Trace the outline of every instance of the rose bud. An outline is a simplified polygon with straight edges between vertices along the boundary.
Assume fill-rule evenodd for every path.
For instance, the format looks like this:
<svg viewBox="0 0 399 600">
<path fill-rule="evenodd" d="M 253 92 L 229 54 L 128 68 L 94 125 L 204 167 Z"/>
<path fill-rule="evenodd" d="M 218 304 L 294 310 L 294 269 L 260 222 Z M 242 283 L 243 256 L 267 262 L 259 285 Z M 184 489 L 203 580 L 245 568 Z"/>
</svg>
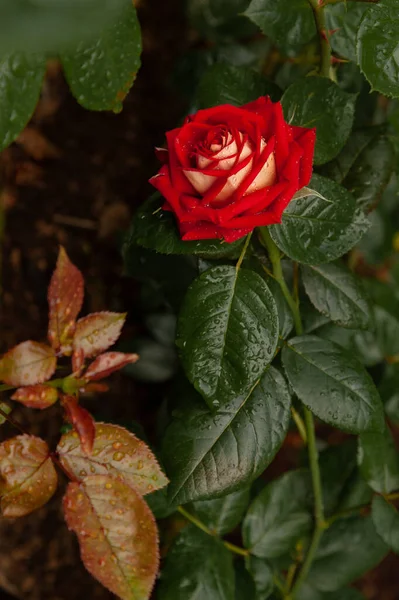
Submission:
<svg viewBox="0 0 399 600">
<path fill-rule="evenodd" d="M 177 219 L 183 240 L 192 240 L 217 238 L 232 242 L 251 232 L 255 227 L 280 223 L 283 212 L 297 191 L 308 184 L 311 178 L 316 130 L 288 125 L 284 119 L 281 103 L 273 103 L 269 97 L 262 97 L 241 107 L 224 105 L 202 110 L 186 118 L 184 125 L 166 133 L 167 149 L 157 149 L 157 154 L 163 165 L 158 174 L 150 179 L 151 184 L 161 193 L 165 200 L 163 208 L 173 212 Z"/>
</svg>

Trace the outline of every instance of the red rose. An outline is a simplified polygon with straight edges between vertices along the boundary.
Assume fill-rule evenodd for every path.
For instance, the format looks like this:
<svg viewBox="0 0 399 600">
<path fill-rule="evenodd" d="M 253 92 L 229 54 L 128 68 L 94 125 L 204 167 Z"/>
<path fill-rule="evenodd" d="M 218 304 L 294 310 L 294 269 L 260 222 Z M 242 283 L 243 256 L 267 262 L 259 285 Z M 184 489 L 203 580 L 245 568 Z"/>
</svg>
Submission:
<svg viewBox="0 0 399 600">
<path fill-rule="evenodd" d="M 167 132 L 167 149 L 157 149 L 158 157 L 164 163 L 158 174 L 150 179 L 151 183 L 166 199 L 163 209 L 175 212 L 183 240 L 221 238 L 230 243 L 252 231 L 255 227 L 280 223 L 283 212 L 296 192 L 308 184 L 311 178 L 315 139 L 315 130 L 288 125 L 284 120 L 281 103 L 272 103 L 269 97 L 263 97 L 242 107 L 223 105 L 199 111 L 188 117 L 182 127 Z"/>
</svg>

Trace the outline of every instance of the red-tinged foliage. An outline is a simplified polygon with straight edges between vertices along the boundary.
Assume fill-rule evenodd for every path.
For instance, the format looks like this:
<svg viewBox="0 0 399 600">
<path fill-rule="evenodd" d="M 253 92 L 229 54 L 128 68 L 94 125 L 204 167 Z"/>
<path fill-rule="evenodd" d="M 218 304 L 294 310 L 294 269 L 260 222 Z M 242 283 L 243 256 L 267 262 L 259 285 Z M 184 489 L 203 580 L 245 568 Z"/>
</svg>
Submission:
<svg viewBox="0 0 399 600">
<path fill-rule="evenodd" d="M 82 275 L 78 268 L 71 263 L 63 247 L 61 247 L 59 253 L 56 267 L 51 280 L 48 291 L 49 317 L 48 338 L 52 346 L 56 351 L 65 354 L 70 354 L 72 349 L 72 339 L 75 327 L 75 323 L 82 306 L 84 294 L 84 280 Z"/>
<path fill-rule="evenodd" d="M 161 488 L 168 484 L 168 480 L 161 470 L 155 457 L 146 444 L 124 428 L 113 424 L 95 423 L 95 438 L 91 455 L 87 456 L 84 451 L 79 440 L 73 432 L 68 432 L 62 436 L 57 448 L 60 460 L 65 470 L 69 472 L 74 479 L 80 480 L 88 474 L 108 474 L 121 479 L 144 495 Z"/>
<path fill-rule="evenodd" d="M 126 365 L 135 363 L 140 357 L 136 354 L 127 354 L 119 352 L 109 352 L 98 356 L 88 368 L 84 375 L 84 379 L 88 381 L 95 381 L 107 377 L 112 373 L 126 366 Z"/>
<path fill-rule="evenodd" d="M 84 352 L 82 348 L 78 348 L 72 352 L 72 370 L 75 375 L 75 376 L 79 376 L 81 373 L 84 367 L 85 357 Z"/>
<path fill-rule="evenodd" d="M 57 475 L 50 454 L 49 449 L 45 441 L 37 437 L 24 434 L 3 442 L 0 446 L 0 489 L 2 514 L 6 517 L 20 517 L 28 514 L 45 504 L 53 495 L 57 486 Z"/>
<path fill-rule="evenodd" d="M 20 403 L 29 408 L 45 409 L 54 404 L 58 398 L 58 392 L 56 388 L 40 384 L 18 388 L 15 393 L 11 397 L 11 399 Z"/>
<path fill-rule="evenodd" d="M 7 352 L 0 361 L 0 379 L 6 383 L 17 387 L 33 385 L 44 382 L 51 378 L 55 370 L 57 360 L 53 349 L 47 345 L 33 341 L 26 341 L 19 344 Z"/>
<path fill-rule="evenodd" d="M 80 443 L 82 450 L 86 455 L 90 455 L 92 451 L 95 434 L 95 423 L 93 418 L 87 410 L 79 405 L 77 398 L 75 396 L 63 395 L 62 400 L 62 404 L 65 410 L 67 419 L 71 424 L 75 430 L 72 434 L 72 436 L 79 436 Z"/>
<path fill-rule="evenodd" d="M 138 493 L 124 482 L 105 475 L 87 476 L 81 483 L 70 483 L 64 498 L 64 511 L 68 527 L 76 533 L 79 541 L 82 561 L 89 572 L 106 587 L 123 600 L 147 600 L 151 592 L 159 568 L 158 535 L 155 520 L 146 503 Z"/>
<path fill-rule="evenodd" d="M 126 314 L 104 311 L 90 314 L 78 320 L 76 326 L 73 342 L 73 348 L 74 352 L 82 350 L 85 357 L 93 357 L 103 352 L 113 345 L 118 338 L 120 334 L 126 318 Z"/>
</svg>

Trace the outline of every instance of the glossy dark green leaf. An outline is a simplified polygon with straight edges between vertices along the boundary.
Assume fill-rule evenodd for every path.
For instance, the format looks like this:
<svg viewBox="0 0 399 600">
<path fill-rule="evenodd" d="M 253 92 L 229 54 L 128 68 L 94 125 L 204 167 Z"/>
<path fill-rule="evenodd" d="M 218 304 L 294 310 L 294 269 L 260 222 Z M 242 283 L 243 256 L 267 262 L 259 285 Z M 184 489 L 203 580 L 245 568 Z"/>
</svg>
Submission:
<svg viewBox="0 0 399 600">
<path fill-rule="evenodd" d="M 388 428 L 382 433 L 370 433 L 359 435 L 358 460 L 359 467 L 362 475 L 372 489 L 379 493 L 389 493 L 395 490 L 399 489 L 399 454 L 396 449 L 394 441 Z"/>
<path fill-rule="evenodd" d="M 193 525 L 189 525 L 180 533 L 167 556 L 161 576 L 157 597 L 160 600 L 234 600 L 235 577 L 234 573 L 232 555 L 216 537 L 210 536 Z"/>
<path fill-rule="evenodd" d="M 314 336 L 300 336 L 290 340 L 283 349 L 282 356 L 284 368 L 290 383 L 300 400 L 318 417 L 331 425 L 350 432 L 357 433 L 368 431 L 382 431 L 384 426 L 383 406 L 376 388 L 371 378 L 364 368 L 351 354 L 335 344 Z"/>
<path fill-rule="evenodd" d="M 129 0 L 59 0 L 55 1 L 21 0 L 0 0 L 0 22 L 1 26 L 0 45 L 0 55 L 14 51 L 21 51 L 29 53 L 40 51 L 54 53 L 77 44 L 83 40 L 93 39 L 98 35 L 104 25 L 113 23 L 119 16 Z"/>
<path fill-rule="evenodd" d="M 358 469 L 353 474 L 345 487 L 344 492 L 337 508 L 336 512 L 342 511 L 346 511 L 355 507 L 370 504 L 372 499 L 373 493 L 371 489 L 365 481 Z"/>
<path fill-rule="evenodd" d="M 255 583 L 256 592 L 253 600 L 268 600 L 273 592 L 274 586 L 274 576 L 273 571 L 270 565 L 266 560 L 250 555 L 245 560 L 247 568 L 251 574 Z M 243 596 L 239 600 L 248 600 L 248 598 Z"/>
<path fill-rule="evenodd" d="M 328 263 L 323 265 L 302 267 L 302 276 L 306 292 L 315 307 L 323 314 L 339 325 L 354 329 L 367 329 L 371 323 L 371 309 L 369 300 L 359 279 L 341 263 Z"/>
<path fill-rule="evenodd" d="M 124 252 L 126 258 L 131 250 L 136 244 L 163 254 L 198 254 L 202 256 L 217 258 L 238 256 L 244 240 L 239 240 L 230 244 L 217 240 L 183 241 L 180 237 L 175 218 L 172 213 L 161 209 L 162 202 L 158 194 L 153 194 L 140 208 L 136 214 L 128 237 L 125 243 Z"/>
<path fill-rule="evenodd" d="M 168 500 L 166 487 L 151 493 L 146 496 L 146 501 L 156 519 L 161 519 L 166 518 L 176 512 L 177 506 L 175 505 L 171 505 Z"/>
<path fill-rule="evenodd" d="M 369 221 L 360 213 L 355 213 L 355 201 L 352 195 L 344 188 L 332 181 L 318 175 L 314 175 L 309 187 L 317 193 L 306 197 L 292 200 L 283 214 L 282 224 L 269 226 L 270 234 L 277 245 L 285 254 L 294 260 L 306 264 L 319 264 L 332 261 L 343 255 L 357 243 L 369 227 Z"/>
<path fill-rule="evenodd" d="M 399 320 L 392 314 L 383 308 L 376 306 L 374 311 L 375 319 L 376 338 L 378 346 L 382 356 L 387 357 L 391 357 L 399 355 Z"/>
<path fill-rule="evenodd" d="M 228 104 L 239 106 L 255 100 L 261 96 L 269 95 L 273 100 L 279 100 L 281 94 L 278 87 L 258 73 L 245 67 L 241 67 L 223 64 L 213 64 L 205 73 L 200 82 L 198 92 L 199 103 L 201 108 L 205 108 L 223 104 Z"/>
<path fill-rule="evenodd" d="M 384 0 L 383 2 L 370 6 L 363 17 L 357 34 L 357 53 L 358 63 L 363 73 L 369 82 L 373 90 L 376 90 L 387 96 L 399 97 L 399 67 L 397 59 L 397 48 L 399 41 L 399 0 Z"/>
<path fill-rule="evenodd" d="M 367 5 L 360 2 L 346 2 L 341 4 L 329 5 L 325 11 L 328 30 L 332 32 L 330 35 L 330 41 L 333 51 L 342 57 L 350 60 L 356 62 L 356 35 L 361 19 L 368 7 Z"/>
<path fill-rule="evenodd" d="M 0 151 L 12 143 L 28 122 L 33 113 L 39 98 L 45 71 L 46 62 L 44 56 L 34 55 L 14 54 L 3 56 L 0 61 Z"/>
<path fill-rule="evenodd" d="M 399 554 L 399 514 L 395 506 L 389 503 L 381 496 L 374 496 L 372 504 L 372 519 L 377 532 L 384 541 L 395 553 Z"/>
<path fill-rule="evenodd" d="M 264 34 L 272 39 L 283 51 L 287 51 L 298 48 L 309 41 L 316 35 L 316 31 L 312 11 L 308 0 L 272 0 L 252 0 L 244 14 L 253 22 L 258 25 Z"/>
<path fill-rule="evenodd" d="M 181 310 L 178 322 L 177 342 L 184 368 L 189 379 L 204 398 L 210 407 L 217 407 L 235 399 L 240 396 L 246 396 L 273 358 L 278 339 L 278 322 L 277 309 L 272 295 L 263 279 L 257 273 L 244 269 L 239 270 L 231 266 L 217 266 L 208 270 L 193 282 L 188 291 Z"/>
<path fill-rule="evenodd" d="M 262 558 L 273 558 L 278 557 L 292 550 L 297 540 L 308 533 L 312 523 L 311 510 L 312 496 L 309 475 L 307 471 L 300 470 L 289 472 L 267 485 L 253 501 L 243 521 L 243 538 L 245 547 L 255 556 Z"/>
<path fill-rule="evenodd" d="M 186 503 L 193 500 L 210 498 L 232 492 L 256 479 L 271 462 L 284 439 L 289 425 L 291 400 L 288 386 L 282 375 L 271 366 L 262 377 L 259 383 L 248 396 L 238 398 L 213 413 L 204 405 L 199 396 L 185 397 L 181 408 L 173 413 L 174 418 L 167 430 L 163 443 L 163 458 L 167 474 L 171 482 L 169 486 L 169 496 L 172 502 Z"/>
<path fill-rule="evenodd" d="M 81 43 L 75 50 L 63 55 L 62 60 L 67 80 L 73 94 L 82 106 L 91 110 L 112 110 L 119 113 L 122 108 L 122 102 L 133 84 L 140 65 L 141 45 L 141 32 L 134 5 L 131 1 L 126 0 L 124 8 L 117 20 L 111 24 L 104 27 L 94 42 L 90 43 Z"/>
<path fill-rule="evenodd" d="M 287 121 L 295 125 L 311 128 L 316 128 L 316 143 L 314 159 L 315 164 L 323 164 L 333 159 L 342 149 L 350 134 L 353 123 L 356 98 L 356 94 L 351 94 L 344 91 L 336 84 L 327 78 L 314 76 L 301 79 L 293 83 L 285 92 L 282 98 L 284 113 Z"/>
<path fill-rule="evenodd" d="M 352 134 L 344 148 L 335 159 L 323 167 L 322 174 L 333 179 L 349 190 L 355 198 L 357 206 L 363 210 L 368 211 L 375 207 L 381 199 L 393 172 L 395 156 L 393 146 L 389 138 L 381 131 L 381 127 L 370 127 L 366 129 L 360 129 Z"/>
<path fill-rule="evenodd" d="M 324 505 L 324 510 L 326 515 L 332 515 L 337 508 L 347 485 L 357 466 L 356 455 L 356 443 L 353 438 L 337 445 L 329 446 L 319 454 L 319 460 L 321 475 Z"/>
<path fill-rule="evenodd" d="M 389 549 L 378 536 L 372 521 L 370 517 L 359 517 L 348 518 L 336 520 L 323 535 L 308 577 L 308 582 L 317 589 L 326 592 L 331 592 L 339 589 L 349 584 L 377 565 L 384 557 Z"/>
<path fill-rule="evenodd" d="M 220 535 L 226 534 L 233 530 L 240 522 L 248 506 L 250 498 L 250 491 L 249 487 L 243 487 L 232 493 L 215 499 L 194 502 L 193 506 L 195 513 L 203 523 L 205 523 L 210 530 Z"/>
<path fill-rule="evenodd" d="M 313 587 L 309 582 L 305 582 L 298 591 L 296 595 L 296 600 L 365 600 L 365 597 L 357 590 L 353 588 L 349 588 L 341 589 L 335 592 L 322 592 Z"/>
<path fill-rule="evenodd" d="M 277 307 L 279 326 L 279 336 L 284 339 L 286 339 L 292 331 L 294 327 L 293 315 L 283 294 L 280 286 L 274 278 L 265 276 L 265 280 L 272 294 Z"/>
</svg>

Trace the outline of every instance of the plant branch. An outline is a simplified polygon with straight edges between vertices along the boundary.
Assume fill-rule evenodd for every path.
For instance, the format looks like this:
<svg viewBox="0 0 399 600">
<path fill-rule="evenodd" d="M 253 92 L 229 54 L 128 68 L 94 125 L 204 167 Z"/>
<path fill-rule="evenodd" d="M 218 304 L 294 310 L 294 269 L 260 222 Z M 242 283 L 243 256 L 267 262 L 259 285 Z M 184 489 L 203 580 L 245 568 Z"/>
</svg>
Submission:
<svg viewBox="0 0 399 600">
<path fill-rule="evenodd" d="M 218 537 L 216 533 L 210 529 L 196 517 L 190 513 L 185 509 L 181 505 L 177 509 L 180 514 L 186 518 L 190 522 L 203 531 L 209 535 L 213 537 Z M 241 556 L 247 557 L 250 553 L 249 550 L 240 547 L 227 541 L 223 540 L 222 541 L 225 547 L 229 550 Z"/>
<path fill-rule="evenodd" d="M 238 272 L 240 268 L 244 258 L 250 242 L 252 234 L 252 232 L 247 235 L 247 236 L 242 250 L 239 258 L 236 264 L 236 271 Z"/>
<path fill-rule="evenodd" d="M 306 446 L 308 442 L 307 438 L 307 434 L 305 424 L 302 418 L 296 409 L 295 409 L 292 405 L 291 410 L 292 417 L 294 421 L 304 444 Z"/>
<path fill-rule="evenodd" d="M 313 12 L 316 28 L 318 32 L 320 48 L 320 67 L 319 69 L 320 75 L 325 77 L 330 78 L 331 60 L 331 48 L 328 35 L 328 31 L 326 21 L 324 10 L 324 4 L 319 3 L 319 0 L 308 0 Z"/>
<path fill-rule="evenodd" d="M 21 433 L 24 434 L 28 434 L 28 432 L 16 421 L 13 418 L 0 408 L 0 416 L 1 416 L 7 421 L 16 429 Z"/>
</svg>

